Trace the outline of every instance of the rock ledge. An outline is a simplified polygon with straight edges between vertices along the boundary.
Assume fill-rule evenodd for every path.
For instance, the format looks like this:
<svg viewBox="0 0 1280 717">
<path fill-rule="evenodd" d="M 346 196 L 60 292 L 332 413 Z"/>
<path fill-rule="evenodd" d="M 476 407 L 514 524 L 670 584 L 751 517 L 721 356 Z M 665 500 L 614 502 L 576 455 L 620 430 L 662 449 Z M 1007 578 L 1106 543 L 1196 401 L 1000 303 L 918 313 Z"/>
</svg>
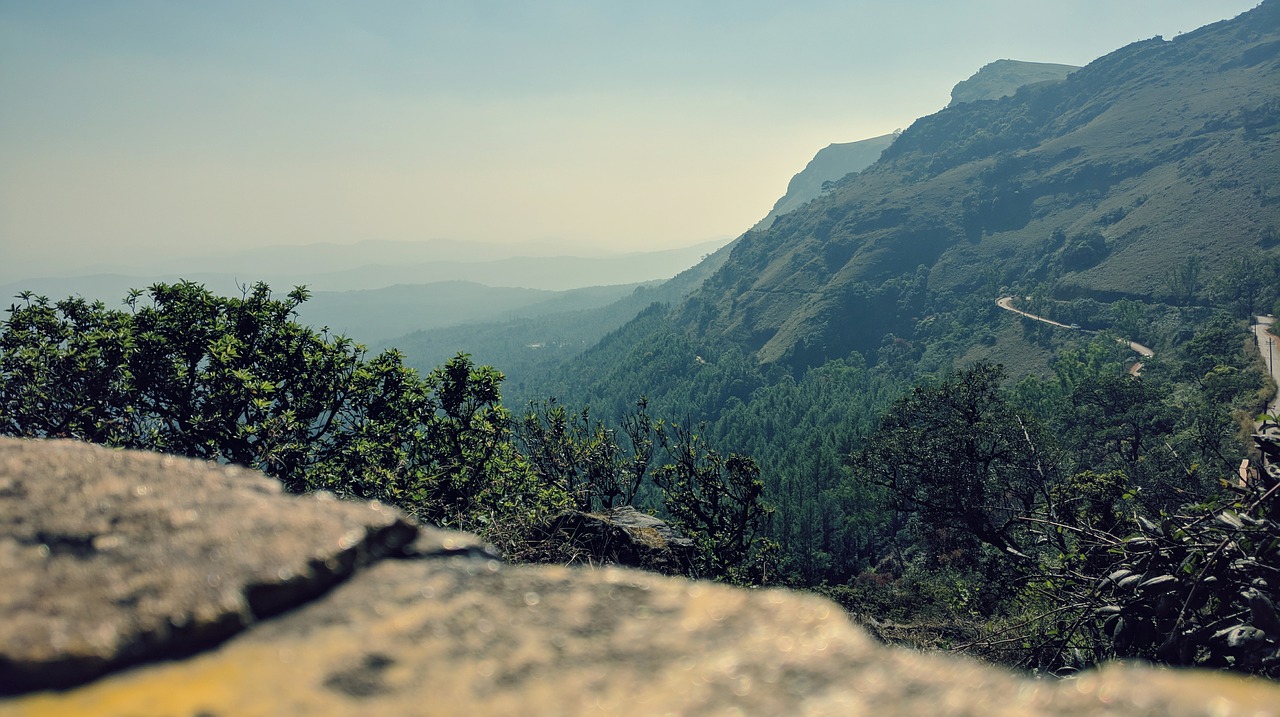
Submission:
<svg viewBox="0 0 1280 717">
<path fill-rule="evenodd" d="M 150 454 L 112 451 L 79 443 L 0 440 L 0 567 L 10 579 L 0 598 L 0 688 L 21 695 L 0 701 L 0 715 L 510 715 L 514 714 L 707 715 L 1264 715 L 1280 713 L 1280 688 L 1273 683 L 1216 673 L 1113 665 L 1068 681 L 1030 680 L 971 661 L 883 647 L 855 626 L 829 601 L 784 590 L 744 590 L 629 570 L 504 565 L 472 536 L 419 527 L 394 510 L 382 506 L 282 494 L 275 483 L 251 472 Z"/>
</svg>

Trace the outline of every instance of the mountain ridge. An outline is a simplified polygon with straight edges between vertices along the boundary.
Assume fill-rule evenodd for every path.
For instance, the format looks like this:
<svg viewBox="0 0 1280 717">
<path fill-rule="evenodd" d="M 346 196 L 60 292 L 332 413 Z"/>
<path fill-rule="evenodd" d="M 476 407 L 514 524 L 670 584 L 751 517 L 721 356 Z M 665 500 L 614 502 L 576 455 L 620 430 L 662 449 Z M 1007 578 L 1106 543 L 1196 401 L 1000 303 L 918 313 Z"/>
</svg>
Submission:
<svg viewBox="0 0 1280 717">
<path fill-rule="evenodd" d="M 1078 70 L 1078 66 L 1054 63 L 1031 62 L 1007 59 L 1000 59 L 985 65 L 967 79 L 956 84 L 952 89 L 949 107 L 968 102 L 999 99 L 1013 94 L 1023 86 L 1040 82 L 1063 80 L 1071 72 Z"/>
<path fill-rule="evenodd" d="M 778 217 L 795 209 L 821 195 L 829 183 L 871 165 L 892 142 L 897 133 L 892 133 L 872 138 L 844 143 L 833 143 L 818 151 L 801 172 L 793 176 L 783 197 L 779 198 L 769 213 L 752 228 L 760 231 L 769 228 Z"/>
<path fill-rule="evenodd" d="M 861 171 L 875 162 L 901 132 L 899 131 L 855 142 L 833 143 L 818 151 L 802 171 L 792 177 L 785 193 L 762 220 L 751 228 L 757 230 L 768 229 L 778 217 L 799 207 L 819 196 L 834 182 L 850 174 Z M 953 87 L 949 107 L 960 103 L 997 99 L 1011 94 L 1024 85 L 1063 79 L 1078 66 L 1002 59 L 986 65 Z"/>
<path fill-rule="evenodd" d="M 869 168 L 840 180 L 832 191 L 740 239 L 725 265 L 672 318 L 695 332 L 741 344 L 763 361 L 809 365 L 856 351 L 872 352 L 886 333 L 910 335 L 925 292 L 971 291 L 986 280 L 1005 284 L 1038 274 L 1062 295 L 1094 294 L 1147 299 L 1159 293 L 1168 270 L 1191 255 L 1203 259 L 1206 272 L 1222 271 L 1228 256 L 1263 244 L 1268 228 L 1280 222 L 1269 181 L 1280 161 L 1275 132 L 1280 116 L 1277 70 L 1280 42 L 1280 4 L 1269 0 L 1250 12 L 1167 41 L 1160 38 L 1136 42 L 1095 60 L 1060 82 L 1029 85 L 1000 100 L 959 104 L 915 121 Z M 1068 250 L 1078 241 L 1088 243 L 1094 234 L 1102 237 L 1095 261 L 1082 260 Z"/>
</svg>

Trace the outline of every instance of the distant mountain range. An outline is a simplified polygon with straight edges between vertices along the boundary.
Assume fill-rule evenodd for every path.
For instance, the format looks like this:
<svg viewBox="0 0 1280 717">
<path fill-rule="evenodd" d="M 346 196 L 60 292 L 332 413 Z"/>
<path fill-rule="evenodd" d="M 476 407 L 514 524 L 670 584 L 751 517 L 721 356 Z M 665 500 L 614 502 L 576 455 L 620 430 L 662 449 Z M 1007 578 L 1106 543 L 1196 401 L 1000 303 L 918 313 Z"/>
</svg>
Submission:
<svg viewBox="0 0 1280 717">
<path fill-rule="evenodd" d="M 671 278 L 725 244 L 727 239 L 667 250 L 620 253 L 588 252 L 578 255 L 515 253 L 531 247 L 441 241 L 421 242 L 360 242 L 348 245 L 325 244 L 265 247 L 261 249 L 203 257 L 138 264 L 99 272 L 20 277 L 0 285 L 0 292 L 28 289 L 54 296 L 73 294 L 108 299 L 121 297 L 129 288 L 144 287 L 159 281 L 173 282 L 180 278 L 201 282 L 220 292 L 235 292 L 237 285 L 263 281 L 274 287 L 290 287 L 305 284 L 314 291 L 352 291 L 445 281 L 467 281 L 493 286 L 560 291 L 591 286 L 634 283 Z"/>
<path fill-rule="evenodd" d="M 317 327 L 323 326 L 367 344 L 374 344 L 415 331 L 497 321 L 520 321 L 547 314 L 582 311 L 608 304 L 634 293 L 640 284 L 621 284 L 580 288 L 563 291 L 489 286 L 463 280 L 422 284 L 408 284 L 368 290 L 314 293 L 310 299 L 298 307 L 299 321 Z"/>
<path fill-rule="evenodd" d="M 296 247 L 276 247 L 135 268 L 136 273 L 22 279 L 0 286 L 0 297 L 11 298 L 27 290 L 56 299 L 72 295 L 101 300 L 111 307 L 118 306 L 131 288 L 145 288 L 157 282 L 196 281 L 219 293 L 236 296 L 246 284 L 263 281 L 282 294 L 294 286 L 307 285 L 313 297 L 299 308 L 300 320 L 317 327 L 325 326 L 365 343 L 375 343 L 418 330 L 478 322 L 501 321 L 596 308 L 631 295 L 639 286 L 673 277 L 719 249 L 725 242 L 709 242 L 681 249 L 588 256 L 506 256 L 513 248 L 440 241 L 419 243 L 365 242 L 349 245 L 315 245 Z"/>
<path fill-rule="evenodd" d="M 509 389 L 503 394 L 512 400 L 511 405 L 520 406 L 527 400 L 546 397 L 537 384 L 559 365 L 572 359 L 653 304 L 677 304 L 701 285 L 728 257 L 731 247 L 726 245 L 669 281 L 640 285 L 614 301 L 602 301 L 595 306 L 573 309 L 565 305 L 571 300 L 587 299 L 607 291 L 629 287 L 603 287 L 566 292 L 563 300 L 546 301 L 502 320 L 469 322 L 440 328 L 427 328 L 380 342 L 374 348 L 396 348 L 404 352 L 408 364 L 422 371 L 428 371 L 460 352 L 470 353 L 477 363 L 499 367 L 507 376 Z M 549 311 L 554 306 L 564 307 L 562 311 Z"/>
<path fill-rule="evenodd" d="M 585 245 L 551 241 L 507 243 L 436 239 L 417 241 L 362 240 L 345 243 L 320 242 L 307 244 L 273 245 L 213 252 L 201 255 L 158 256 L 152 253 L 123 257 L 115 263 L 77 263 L 77 257 L 67 256 L 55 261 L 7 262 L 0 266 L 0 284 L 43 277 L 77 277 L 101 275 L 149 276 L 189 275 L 193 272 L 242 276 L 246 274 L 275 277 L 320 277 L 336 274 L 350 275 L 351 270 L 363 267 L 409 267 L 442 263 L 483 263 L 507 259 L 564 257 L 595 258 L 613 258 L 642 252 L 615 250 L 603 245 Z M 698 244 L 719 246 L 728 241 L 727 237 Z M 386 283 L 355 288 L 378 288 Z M 690 247 L 672 250 L 678 255 Z M 378 274 L 370 274 L 373 281 L 379 281 Z"/>
</svg>

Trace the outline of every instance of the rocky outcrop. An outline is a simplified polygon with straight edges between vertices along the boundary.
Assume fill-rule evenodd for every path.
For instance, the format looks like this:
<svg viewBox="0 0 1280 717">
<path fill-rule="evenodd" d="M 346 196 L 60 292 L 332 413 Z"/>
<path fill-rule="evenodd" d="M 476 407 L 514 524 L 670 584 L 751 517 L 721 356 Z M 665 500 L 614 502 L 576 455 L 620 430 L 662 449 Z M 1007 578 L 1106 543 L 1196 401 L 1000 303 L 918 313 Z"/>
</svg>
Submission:
<svg viewBox="0 0 1280 717">
<path fill-rule="evenodd" d="M 1076 66 L 1061 64 L 1029 62 L 1006 59 L 1001 59 L 988 64 L 981 68 L 973 75 L 953 87 L 949 107 L 968 102 L 997 99 L 1014 94 L 1019 88 L 1036 83 L 1063 80 L 1070 73 L 1081 68 Z"/>
<path fill-rule="evenodd" d="M 775 204 L 768 214 L 754 226 L 754 230 L 766 230 L 772 226 L 777 217 L 794 210 L 824 193 L 825 187 L 851 173 L 859 172 L 874 163 L 895 138 L 894 133 L 848 143 L 833 143 L 822 149 L 812 158 L 803 170 L 792 177 L 788 184 L 786 192 Z"/>
<path fill-rule="evenodd" d="M 423 534 L 399 512 L 374 503 L 340 502 L 327 495 L 284 496 L 279 483 L 255 472 L 144 453 L 106 450 L 77 442 L 0 441 L 0 574 L 5 576 L 0 596 L 0 693 L 73 685 L 133 663 L 183 655 L 222 641 L 253 623 L 313 599 L 373 560 L 411 550 L 445 550 L 468 545 L 462 537 L 433 531 Z"/>
<path fill-rule="evenodd" d="M 666 522 L 626 505 L 599 513 L 588 513 L 580 511 L 566 511 L 556 516 L 545 529 L 543 543 L 555 545 L 554 552 L 572 559 L 581 554 L 586 562 L 602 561 L 606 565 L 635 567 L 667 574 L 690 574 L 695 546 L 692 540 L 682 535 Z"/>
<path fill-rule="evenodd" d="M 1 565 L 8 583 L 0 601 L 0 655 L 5 689 L 24 693 L 0 702 L 0 715 L 506 715 L 510 714 L 905 715 L 1248 715 L 1277 713 L 1280 688 L 1272 683 L 1213 673 L 1113 666 L 1066 681 L 1030 680 L 974 662 L 889 648 L 870 639 L 827 600 L 782 590 L 745 590 L 628 570 L 504 565 L 469 536 L 420 528 L 387 507 L 281 494 L 267 479 L 244 471 L 147 454 L 120 452 L 74 444 L 0 440 Z M 102 661 L 73 680 L 52 677 L 88 656 Z M 99 678 L 63 692 L 38 690 L 99 674 Z M 196 621 L 221 627 L 216 636 L 182 627 Z"/>
</svg>

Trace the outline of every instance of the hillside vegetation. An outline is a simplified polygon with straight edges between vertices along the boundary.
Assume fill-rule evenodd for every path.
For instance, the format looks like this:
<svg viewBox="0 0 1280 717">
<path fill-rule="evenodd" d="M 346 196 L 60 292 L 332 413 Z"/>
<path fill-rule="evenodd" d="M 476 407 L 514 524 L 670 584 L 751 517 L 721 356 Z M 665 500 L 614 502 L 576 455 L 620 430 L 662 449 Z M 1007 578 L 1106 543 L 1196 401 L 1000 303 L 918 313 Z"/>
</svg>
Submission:
<svg viewBox="0 0 1280 717">
<path fill-rule="evenodd" d="M 925 301 L 1031 282 L 1048 286 L 1054 297 L 1151 300 L 1174 297 L 1168 272 L 1194 256 L 1205 279 L 1224 274 L 1235 256 L 1276 250 L 1280 213 L 1274 179 L 1280 160 L 1280 85 L 1276 76 L 1279 9 L 1267 3 L 1235 20 L 1218 23 L 1168 41 L 1159 38 L 1135 43 L 1097 60 L 1060 81 L 1032 85 L 1000 100 L 960 104 L 914 122 L 885 152 L 880 161 L 762 231 L 743 235 L 724 267 L 675 313 L 674 321 L 744 347 L 764 362 L 806 367 L 856 351 L 870 357 L 887 333 L 911 338 L 930 315 Z"/>
<path fill-rule="evenodd" d="M 1222 490 L 1253 446 L 1246 437 L 1270 387 L 1244 324 L 1254 311 L 1280 310 L 1280 206 L 1270 198 L 1279 161 L 1280 5 L 1273 0 L 1242 16 L 1168 41 L 1156 38 L 1124 47 L 1059 80 L 1034 84 L 1001 99 L 956 105 L 914 123 L 867 169 L 844 177 L 820 197 L 739 238 L 724 265 L 683 302 L 653 306 L 565 366 L 548 389 L 570 404 L 590 405 L 598 416 L 620 415 L 640 395 L 656 413 L 702 422 L 710 441 L 755 457 L 774 513 L 769 533 L 781 545 L 782 573 L 799 585 L 822 586 L 866 619 L 910 627 L 882 631 L 886 638 L 969 649 L 1026 666 L 1060 669 L 1117 654 L 1261 669 L 1277 632 L 1267 627 L 1257 643 L 1238 640 L 1239 594 L 1213 598 L 1191 586 L 1218 561 L 1192 548 L 1181 568 L 1119 548 L 1129 534 L 1147 534 L 1152 544 L 1185 539 L 1223 510 L 1249 513 L 1272 536 L 1275 495 L 1264 474 L 1244 492 Z M 1186 606 L 1206 599 L 1203 616 L 1167 615 L 1173 592 L 1128 594 L 1132 604 L 1100 603 L 1106 576 L 1123 569 L 1147 579 L 1171 574 Z M 1007 444 L 999 462 L 974 466 L 931 432 L 951 425 L 959 442 L 988 421 Z M 1102 336 L 1017 318 L 994 305 L 1004 295 L 1017 295 L 1020 307 Z M 1140 341 L 1156 351 L 1137 380 L 1125 376 L 1132 361 L 1116 336 Z M 960 499 L 969 490 L 973 509 L 999 495 L 999 515 L 958 514 L 930 506 Z M 1248 559 L 1280 569 L 1270 553 Z M 1267 582 L 1266 600 L 1280 602 L 1275 583 Z M 968 489 L 957 481 L 975 469 Z"/>
<path fill-rule="evenodd" d="M 1058 675 L 1116 656 L 1280 676 L 1280 423 L 1261 412 L 1276 388 L 1248 328 L 1257 313 L 1280 312 L 1280 204 L 1273 195 L 1280 158 L 1280 0 L 1268 0 L 1250 12 L 1179 37 L 1136 42 L 1055 81 L 1035 83 L 1003 98 L 958 104 L 914 123 L 868 166 L 664 286 L 640 289 L 611 308 L 475 333 L 493 356 L 443 355 L 427 333 L 404 341 L 439 362 L 417 371 L 394 349 L 379 353 L 296 322 L 306 289 L 275 299 L 264 284 L 228 299 L 188 282 L 130 293 L 124 311 L 76 298 L 56 302 L 25 292 L 0 328 L 0 433 L 31 437 L 67 437 L 242 463 L 265 471 L 295 491 L 320 489 L 390 501 L 425 519 L 477 531 L 519 560 L 597 563 L 605 558 L 574 544 L 560 517 L 634 505 L 669 519 L 695 546 L 686 574 L 755 585 L 783 584 L 829 594 L 883 639 L 964 652 Z M 563 341 L 570 359 L 500 342 L 514 339 L 548 347 Z M 1000 309 L 1001 297 L 1055 325 Z M 1131 340 L 1155 351 L 1135 369 Z M 499 371 L 505 361 L 522 373 L 514 388 Z"/>
</svg>

